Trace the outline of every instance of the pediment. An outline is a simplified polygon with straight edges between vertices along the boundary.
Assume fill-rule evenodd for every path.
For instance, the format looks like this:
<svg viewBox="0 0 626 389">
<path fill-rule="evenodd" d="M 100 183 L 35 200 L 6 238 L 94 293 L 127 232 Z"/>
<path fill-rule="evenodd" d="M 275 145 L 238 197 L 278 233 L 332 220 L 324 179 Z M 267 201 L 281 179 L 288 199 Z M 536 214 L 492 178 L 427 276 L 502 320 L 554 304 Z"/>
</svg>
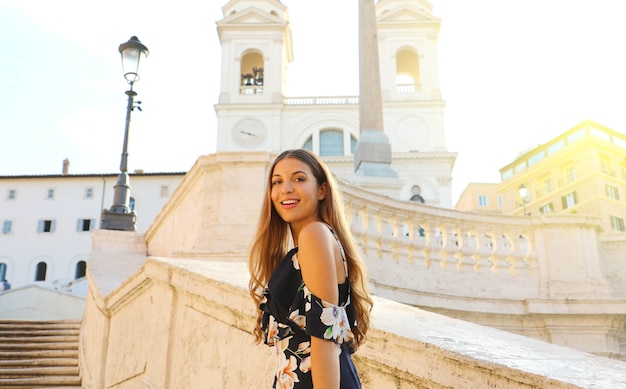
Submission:
<svg viewBox="0 0 626 389">
<path fill-rule="evenodd" d="M 288 19 L 287 9 L 279 0 L 232 0 L 222 7 L 224 18 L 218 22 L 218 25 L 231 24 L 285 24 Z"/>
<path fill-rule="evenodd" d="M 255 7 L 251 7 L 240 11 L 232 13 L 216 23 L 219 25 L 231 25 L 254 24 L 273 24 L 282 25 L 287 24 L 285 20 L 266 11 Z"/>
<path fill-rule="evenodd" d="M 418 22 L 426 22 L 439 21 L 440 19 L 431 14 L 432 6 L 426 2 L 416 1 L 397 1 L 392 0 L 388 1 L 382 1 L 377 4 L 377 19 L 379 23 Z"/>
</svg>

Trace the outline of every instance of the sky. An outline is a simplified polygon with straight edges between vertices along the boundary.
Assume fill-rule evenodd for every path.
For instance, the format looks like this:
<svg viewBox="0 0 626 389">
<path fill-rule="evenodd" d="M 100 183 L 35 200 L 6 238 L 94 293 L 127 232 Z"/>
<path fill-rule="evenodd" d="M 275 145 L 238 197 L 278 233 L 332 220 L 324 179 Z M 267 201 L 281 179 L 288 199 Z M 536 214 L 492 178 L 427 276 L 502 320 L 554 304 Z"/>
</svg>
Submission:
<svg viewBox="0 0 626 389">
<path fill-rule="evenodd" d="M 142 0 L 111 0 L 104 2 L 77 0 L 0 0 L 0 175 L 60 174 L 65 157 L 70 160 L 70 174 L 118 173 L 122 148 L 128 86 L 122 75 L 119 45 L 135 34 L 151 52 L 140 68 L 141 80 L 134 85 L 143 111 L 134 111 L 130 127 L 128 168 L 155 172 L 188 171 L 199 156 L 215 152 L 216 122 L 214 107 L 218 97 L 221 53 L 215 22 L 223 17 L 222 8 L 226 0 L 181 0 L 174 2 Z M 623 21 L 626 2 L 611 0 L 431 0 L 434 15 L 442 20 L 437 49 L 441 91 L 446 104 L 444 120 L 447 150 L 459 153 L 452 173 L 454 202 L 469 182 L 500 182 L 499 169 L 513 161 L 520 152 L 546 142 L 588 118 L 626 134 L 626 25 Z M 354 0 L 282 0 L 289 9 L 295 61 L 288 65 L 287 96 L 358 95 L 358 2 Z"/>
</svg>

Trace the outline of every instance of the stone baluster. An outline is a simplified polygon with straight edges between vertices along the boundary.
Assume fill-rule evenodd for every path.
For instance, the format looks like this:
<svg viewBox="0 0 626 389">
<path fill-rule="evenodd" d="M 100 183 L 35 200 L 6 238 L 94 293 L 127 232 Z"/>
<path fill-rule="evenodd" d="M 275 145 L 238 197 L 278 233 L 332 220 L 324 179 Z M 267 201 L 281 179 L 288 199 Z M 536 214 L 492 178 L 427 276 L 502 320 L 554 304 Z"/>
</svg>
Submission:
<svg viewBox="0 0 626 389">
<path fill-rule="evenodd" d="M 476 261 L 475 268 L 476 273 L 480 273 L 482 267 L 486 266 L 485 260 L 489 259 L 493 253 L 494 249 L 493 238 L 494 233 L 490 228 L 484 225 L 476 225 L 472 232 L 476 243 L 476 250 L 472 257 Z"/>
<path fill-rule="evenodd" d="M 459 234 L 455 223 L 449 222 L 443 222 L 440 229 L 441 233 L 441 248 L 439 252 L 441 259 L 440 266 L 446 271 L 448 267 L 450 265 L 458 266 L 458 261 L 456 255 L 459 250 L 458 236 Z"/>
</svg>

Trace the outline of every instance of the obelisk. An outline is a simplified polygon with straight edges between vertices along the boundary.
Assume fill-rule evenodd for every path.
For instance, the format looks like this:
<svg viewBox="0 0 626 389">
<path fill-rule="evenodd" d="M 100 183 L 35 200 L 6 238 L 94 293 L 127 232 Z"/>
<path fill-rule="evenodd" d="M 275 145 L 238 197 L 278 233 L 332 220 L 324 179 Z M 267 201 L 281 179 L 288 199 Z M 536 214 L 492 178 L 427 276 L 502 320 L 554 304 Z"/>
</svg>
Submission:
<svg viewBox="0 0 626 389">
<path fill-rule="evenodd" d="M 360 133 L 359 140 L 355 149 L 354 160 L 355 176 L 397 178 L 398 174 L 391 167 L 392 156 L 391 151 L 391 145 L 384 131 L 381 87 L 375 0 L 359 0 L 359 111 Z"/>
</svg>

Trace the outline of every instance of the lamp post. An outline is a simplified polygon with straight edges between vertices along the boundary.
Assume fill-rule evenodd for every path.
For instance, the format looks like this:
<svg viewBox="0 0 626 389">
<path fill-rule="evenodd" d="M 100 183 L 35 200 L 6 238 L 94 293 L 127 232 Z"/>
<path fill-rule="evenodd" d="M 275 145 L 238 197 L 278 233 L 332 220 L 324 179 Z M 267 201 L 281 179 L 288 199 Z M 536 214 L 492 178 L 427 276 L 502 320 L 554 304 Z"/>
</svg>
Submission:
<svg viewBox="0 0 626 389">
<path fill-rule="evenodd" d="M 523 215 L 526 216 L 526 202 L 528 191 L 528 190 L 523 183 L 519 188 L 519 193 L 522 198 L 523 204 Z"/>
<path fill-rule="evenodd" d="M 136 36 L 132 36 L 127 42 L 120 44 L 119 49 L 122 60 L 122 64 L 124 76 L 130 86 L 129 90 L 124 93 L 128 96 L 123 146 L 120 165 L 120 172 L 117 183 L 114 188 L 114 201 L 112 206 L 109 210 L 103 209 L 101 219 L 100 229 L 128 231 L 136 231 L 136 214 L 130 207 L 130 191 L 129 176 L 127 172 L 128 150 L 128 139 L 131 114 L 135 107 L 141 110 L 135 103 L 134 99 L 137 94 L 133 89 L 134 83 L 139 80 L 138 68 L 141 57 L 146 58 L 149 52 L 147 47 L 140 42 Z M 141 104 L 138 100 L 137 104 Z"/>
</svg>

